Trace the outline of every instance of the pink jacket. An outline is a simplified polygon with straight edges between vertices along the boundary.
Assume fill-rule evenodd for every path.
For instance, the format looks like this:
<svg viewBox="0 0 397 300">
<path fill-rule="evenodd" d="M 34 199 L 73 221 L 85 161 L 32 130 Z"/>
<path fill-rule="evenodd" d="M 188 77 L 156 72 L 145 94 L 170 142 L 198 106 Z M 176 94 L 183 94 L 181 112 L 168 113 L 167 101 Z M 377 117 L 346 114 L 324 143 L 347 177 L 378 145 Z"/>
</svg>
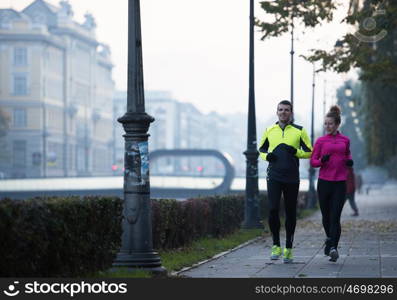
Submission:
<svg viewBox="0 0 397 300">
<path fill-rule="evenodd" d="M 341 134 L 338 131 L 336 135 L 328 134 L 317 139 L 313 151 L 310 161 L 312 167 L 320 167 L 319 178 L 324 180 L 331 181 L 346 181 L 348 173 L 348 168 L 346 165 L 346 160 L 352 159 L 350 151 L 350 141 L 348 137 Z M 323 163 L 321 161 L 322 156 L 330 153 L 330 158 L 327 162 Z"/>
</svg>

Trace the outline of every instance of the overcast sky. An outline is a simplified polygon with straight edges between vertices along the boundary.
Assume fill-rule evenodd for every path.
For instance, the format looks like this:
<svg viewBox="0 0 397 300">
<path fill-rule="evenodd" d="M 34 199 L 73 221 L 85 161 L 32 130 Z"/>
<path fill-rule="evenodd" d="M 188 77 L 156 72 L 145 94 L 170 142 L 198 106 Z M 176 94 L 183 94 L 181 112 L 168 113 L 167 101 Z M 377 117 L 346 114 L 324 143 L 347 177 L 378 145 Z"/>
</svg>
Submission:
<svg viewBox="0 0 397 300">
<path fill-rule="evenodd" d="M 162 90 L 170 91 L 176 100 L 193 103 L 203 113 L 214 111 L 219 113 L 248 112 L 248 44 L 249 22 L 249 0 L 141 0 L 141 8 L 145 89 Z M 276 104 L 282 99 L 290 99 L 290 35 L 260 41 L 260 34 L 257 32 L 255 41 L 256 95 L 256 110 L 257 118 L 267 118 L 275 114 Z M 87 10 L 93 14 L 97 23 L 97 37 L 99 41 L 110 45 L 114 64 L 113 76 L 117 89 L 125 90 L 127 79 L 127 22 L 128 0 L 70 0 L 77 21 L 83 21 L 83 15 Z M 304 34 L 298 32 L 295 44 L 295 110 L 297 114 L 297 121 L 305 126 L 309 126 L 312 89 L 312 66 L 298 55 L 307 54 L 308 49 L 319 46 L 329 49 L 346 30 L 344 26 L 335 22 Z M 327 78 L 327 108 L 334 100 L 335 88 L 344 80 L 352 76 L 327 73 L 317 76 L 316 95 L 316 121 L 319 127 L 322 121 L 324 92 L 323 83 Z M 11 7 L 20 11 L 33 0 L 1 0 L 0 8 Z M 255 16 L 263 16 L 259 7 L 258 0 Z M 46 0 L 58 6 L 59 0 Z M 341 8 L 340 17 L 345 12 Z"/>
</svg>

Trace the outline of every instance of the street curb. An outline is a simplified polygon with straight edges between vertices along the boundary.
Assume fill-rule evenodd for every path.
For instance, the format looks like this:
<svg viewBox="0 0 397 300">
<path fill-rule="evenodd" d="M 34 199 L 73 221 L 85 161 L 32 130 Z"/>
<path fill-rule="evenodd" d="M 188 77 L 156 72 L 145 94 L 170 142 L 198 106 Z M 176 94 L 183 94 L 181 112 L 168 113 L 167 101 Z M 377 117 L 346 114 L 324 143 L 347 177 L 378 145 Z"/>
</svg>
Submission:
<svg viewBox="0 0 397 300">
<path fill-rule="evenodd" d="M 217 254 L 210 258 L 199 262 L 191 266 L 182 268 L 181 270 L 177 271 L 170 272 L 171 277 L 172 276 L 178 276 L 182 273 L 198 267 L 201 265 L 206 263 L 217 259 L 228 254 L 246 246 L 260 240 L 264 240 L 265 239 L 263 236 L 259 236 L 235 247 L 236 248 L 233 248 Z"/>
</svg>

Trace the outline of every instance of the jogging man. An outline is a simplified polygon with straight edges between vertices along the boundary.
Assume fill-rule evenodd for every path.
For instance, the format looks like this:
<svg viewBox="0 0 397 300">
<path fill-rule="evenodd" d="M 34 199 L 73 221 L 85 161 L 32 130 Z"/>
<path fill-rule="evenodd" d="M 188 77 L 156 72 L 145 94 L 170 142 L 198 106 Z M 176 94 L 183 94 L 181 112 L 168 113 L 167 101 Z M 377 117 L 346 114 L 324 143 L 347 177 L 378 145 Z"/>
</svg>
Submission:
<svg viewBox="0 0 397 300">
<path fill-rule="evenodd" d="M 273 243 L 271 254 L 271 260 L 277 260 L 282 254 L 280 242 L 280 224 L 279 211 L 281 196 L 283 194 L 285 209 L 285 217 L 286 243 L 283 254 L 283 259 L 284 263 L 290 263 L 294 260 L 292 251 L 294 235 L 296 224 L 297 199 L 299 190 L 299 158 L 310 158 L 312 151 L 312 144 L 304 128 L 292 123 L 293 109 L 291 102 L 287 100 L 283 100 L 278 104 L 277 109 L 278 122 L 265 130 L 259 145 L 259 150 L 261 158 L 269 162 L 267 170 L 267 187 L 269 206 L 269 226 L 272 233 Z"/>
</svg>

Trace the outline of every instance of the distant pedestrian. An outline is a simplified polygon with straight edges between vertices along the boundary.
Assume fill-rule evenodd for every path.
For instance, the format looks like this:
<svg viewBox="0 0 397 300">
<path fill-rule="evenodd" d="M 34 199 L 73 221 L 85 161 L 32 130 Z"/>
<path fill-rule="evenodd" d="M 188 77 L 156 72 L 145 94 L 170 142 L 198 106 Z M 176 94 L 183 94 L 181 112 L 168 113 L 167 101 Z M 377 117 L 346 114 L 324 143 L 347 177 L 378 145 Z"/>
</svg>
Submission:
<svg viewBox="0 0 397 300">
<path fill-rule="evenodd" d="M 283 258 L 284 263 L 290 263 L 294 260 L 292 251 L 294 235 L 296 224 L 297 199 L 299 190 L 299 158 L 310 158 L 312 151 L 311 142 L 304 128 L 292 122 L 293 108 L 290 101 L 284 100 L 278 104 L 276 113 L 278 117 L 279 121 L 266 129 L 259 144 L 259 149 L 261 158 L 269 162 L 267 170 L 267 187 L 269 206 L 269 226 L 272 233 L 273 241 L 273 246 L 271 252 L 271 259 L 276 260 L 283 254 Z M 285 211 L 286 244 L 283 252 L 281 251 L 280 238 L 280 223 L 279 212 L 281 195 L 283 195 Z"/>
<path fill-rule="evenodd" d="M 352 213 L 351 216 L 359 216 L 358 208 L 355 201 L 356 181 L 354 172 L 353 167 L 349 167 L 348 170 L 348 174 L 346 184 L 346 200 L 348 200 L 351 207 L 353 211 L 353 215 Z"/>
<path fill-rule="evenodd" d="M 310 162 L 313 167 L 320 167 L 317 189 L 322 217 L 323 226 L 327 237 L 325 243 L 324 254 L 330 256 L 330 261 L 336 262 L 339 256 L 337 249 L 339 240 L 341 235 L 341 227 L 340 220 L 341 214 L 346 198 L 346 184 L 348 168 L 353 166 L 353 161 L 350 152 L 350 141 L 348 137 L 343 135 L 338 131 L 341 121 L 341 112 L 339 106 L 332 106 L 326 116 L 324 121 L 325 135 L 317 139 Z"/>
<path fill-rule="evenodd" d="M 356 172 L 355 179 L 355 183 L 357 192 L 360 194 L 362 193 L 362 190 L 363 182 L 361 174 L 357 173 Z"/>
<path fill-rule="evenodd" d="M 366 195 L 369 195 L 371 189 L 371 185 L 368 184 L 366 187 Z"/>
</svg>

